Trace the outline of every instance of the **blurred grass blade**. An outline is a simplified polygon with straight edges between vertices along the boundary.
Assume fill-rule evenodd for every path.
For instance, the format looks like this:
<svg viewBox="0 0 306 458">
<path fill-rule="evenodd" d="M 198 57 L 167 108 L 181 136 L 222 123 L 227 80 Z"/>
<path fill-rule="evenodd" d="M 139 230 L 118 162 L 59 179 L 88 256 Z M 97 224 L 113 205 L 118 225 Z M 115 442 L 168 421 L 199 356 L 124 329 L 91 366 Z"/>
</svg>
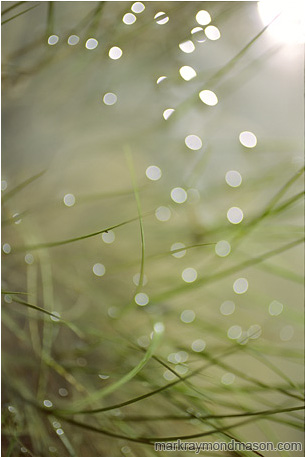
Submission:
<svg viewBox="0 0 306 458">
<path fill-rule="evenodd" d="M 36 4 L 11 17 L 1 22 L 1 25 L 3 25 L 7 23 L 24 14 L 40 5 L 39 3 L 37 4 Z"/>
<path fill-rule="evenodd" d="M 35 181 L 46 173 L 46 170 L 44 170 L 40 172 L 27 179 L 23 182 L 11 190 L 5 193 L 2 198 L 2 202 L 4 202 L 13 196 L 21 191 L 27 186 L 33 182 Z"/>
</svg>

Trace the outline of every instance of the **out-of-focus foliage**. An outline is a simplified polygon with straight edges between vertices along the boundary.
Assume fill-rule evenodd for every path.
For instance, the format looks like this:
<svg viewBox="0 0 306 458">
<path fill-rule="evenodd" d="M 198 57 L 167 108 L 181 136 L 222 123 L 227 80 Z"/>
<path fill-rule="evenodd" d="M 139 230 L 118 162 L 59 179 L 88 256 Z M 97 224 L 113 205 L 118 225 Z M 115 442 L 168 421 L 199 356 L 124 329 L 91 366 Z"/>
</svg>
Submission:
<svg viewBox="0 0 306 458">
<path fill-rule="evenodd" d="M 172 452 L 155 453 L 153 441 L 186 437 L 198 441 L 303 441 L 303 165 L 304 119 L 303 44 L 284 44 L 265 29 L 255 2 L 2 2 L 2 184 L 3 456 L 173 456 Z M 303 456 L 302 450 L 291 452 L 273 452 L 275 456 Z M 255 456 L 247 450 L 237 456 Z M 199 456 L 212 456 L 211 452 L 201 452 Z M 214 452 L 214 456 L 225 456 L 225 452 Z"/>
</svg>

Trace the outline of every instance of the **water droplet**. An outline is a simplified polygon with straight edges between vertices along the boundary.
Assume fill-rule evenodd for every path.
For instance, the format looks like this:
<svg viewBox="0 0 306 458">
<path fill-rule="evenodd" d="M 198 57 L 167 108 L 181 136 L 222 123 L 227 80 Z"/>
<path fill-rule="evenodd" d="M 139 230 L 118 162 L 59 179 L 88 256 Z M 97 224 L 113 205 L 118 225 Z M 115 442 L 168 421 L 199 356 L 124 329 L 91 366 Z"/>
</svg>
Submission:
<svg viewBox="0 0 306 458">
<path fill-rule="evenodd" d="M 180 258 L 186 255 L 186 250 L 181 250 L 186 246 L 182 243 L 178 242 L 173 244 L 172 245 L 170 250 L 173 251 L 180 250 L 180 251 L 174 253 L 171 255 L 177 258 Z"/>
<path fill-rule="evenodd" d="M 220 309 L 221 314 L 226 315 L 224 316 L 231 315 L 235 310 L 235 305 L 233 301 L 228 300 L 226 301 L 225 301 L 221 304 Z"/>
<path fill-rule="evenodd" d="M 12 303 L 12 299 L 11 295 L 7 294 L 4 296 L 4 301 L 7 303 Z"/>
<path fill-rule="evenodd" d="M 185 141 L 186 146 L 190 149 L 193 150 L 199 150 L 202 146 L 202 142 L 201 138 L 196 135 L 192 135 L 194 134 L 186 136 Z"/>
<path fill-rule="evenodd" d="M 144 348 L 147 348 L 149 346 L 150 342 L 150 340 L 148 336 L 142 336 L 137 339 L 137 341 L 138 345 Z"/>
<path fill-rule="evenodd" d="M 233 289 L 236 294 L 241 294 L 245 293 L 248 289 L 248 282 L 246 278 L 239 278 L 234 282 L 233 287 Z"/>
<path fill-rule="evenodd" d="M 58 43 L 59 39 L 60 38 L 56 35 L 52 35 L 50 36 L 49 36 L 48 40 L 48 44 L 52 46 Z"/>
<path fill-rule="evenodd" d="M 134 299 L 137 305 L 142 306 L 146 306 L 149 302 L 149 298 L 147 294 L 143 293 L 137 293 Z"/>
<path fill-rule="evenodd" d="M 179 70 L 179 72 L 181 76 L 185 81 L 189 81 L 195 77 L 197 76 L 197 74 L 195 70 L 192 67 L 188 66 L 182 66 Z"/>
<path fill-rule="evenodd" d="M 196 27 L 191 30 L 192 37 L 193 36 L 196 40 L 197 42 L 202 43 L 206 41 L 206 39 L 204 31 L 202 27 Z"/>
<path fill-rule="evenodd" d="M 240 186 L 242 182 L 242 178 L 240 173 L 238 171 L 230 170 L 232 171 L 228 171 L 225 176 L 225 180 L 228 185 L 232 187 L 238 187 Z"/>
<path fill-rule="evenodd" d="M 206 25 L 210 23 L 211 22 L 211 18 L 210 14 L 206 11 L 204 10 L 200 10 L 196 15 L 196 21 L 201 25 Z"/>
<path fill-rule="evenodd" d="M 216 244 L 215 249 L 216 254 L 221 257 L 225 257 L 228 256 L 231 250 L 231 246 L 229 242 L 225 240 L 221 240 Z"/>
<path fill-rule="evenodd" d="M 192 268 L 193 267 L 189 267 L 185 269 L 184 269 L 182 273 L 182 278 L 186 283 L 190 283 L 194 282 L 197 278 L 197 273 L 196 269 Z"/>
<path fill-rule="evenodd" d="M 145 9 L 145 5 L 141 2 L 136 2 L 132 5 L 131 9 L 135 14 L 140 13 L 144 11 Z"/>
<path fill-rule="evenodd" d="M 190 40 L 188 40 L 179 44 L 179 48 L 185 53 L 191 53 L 195 50 L 195 46 L 193 42 Z"/>
<path fill-rule="evenodd" d="M 255 147 L 257 143 L 257 139 L 254 133 L 253 133 L 249 131 L 244 131 L 240 133 L 239 138 L 240 143 L 244 146 L 248 148 L 253 148 Z"/>
<path fill-rule="evenodd" d="M 147 168 L 145 173 L 146 173 L 147 178 L 153 181 L 156 181 L 160 179 L 162 175 L 161 169 L 158 166 L 152 165 Z"/>
<path fill-rule="evenodd" d="M 73 46 L 79 43 L 80 38 L 76 35 L 71 35 L 70 37 L 69 35 L 68 41 L 67 41 L 69 45 Z"/>
<path fill-rule="evenodd" d="M 169 117 L 173 114 L 173 112 L 176 110 L 174 109 L 169 108 L 169 109 L 164 110 L 163 114 L 163 118 L 166 120 L 170 118 Z"/>
<path fill-rule="evenodd" d="M 60 388 L 59 391 L 59 395 L 63 397 L 64 397 L 68 396 L 68 390 L 65 388 Z"/>
<path fill-rule="evenodd" d="M 281 314 L 283 310 L 283 304 L 276 300 L 274 300 L 270 303 L 269 308 L 269 314 L 272 316 L 277 316 Z"/>
<path fill-rule="evenodd" d="M 211 25 L 205 28 L 205 34 L 207 37 L 209 39 L 213 41 L 218 40 L 221 36 L 221 34 L 218 28 L 214 26 Z"/>
<path fill-rule="evenodd" d="M 185 310 L 181 313 L 180 317 L 181 321 L 185 323 L 190 323 L 194 321 L 195 317 L 195 312 L 192 310 Z"/>
<path fill-rule="evenodd" d="M 163 376 L 166 380 L 171 381 L 175 379 L 176 377 L 177 376 L 170 371 L 171 370 L 166 370 L 163 375 Z"/>
<path fill-rule="evenodd" d="M 4 243 L 2 248 L 4 253 L 7 254 L 9 254 L 11 251 L 11 247 L 9 243 Z"/>
<path fill-rule="evenodd" d="M 103 97 L 103 101 L 105 105 L 113 105 L 117 102 L 117 98 L 116 94 L 112 93 L 105 93 Z"/>
<path fill-rule="evenodd" d="M 155 212 L 155 215 L 158 220 L 164 222 L 169 220 L 171 216 L 171 212 L 169 208 L 164 206 L 161 206 L 157 208 Z"/>
<path fill-rule="evenodd" d="M 105 380 L 109 379 L 110 376 L 109 375 L 99 374 L 98 376 L 100 379 Z"/>
<path fill-rule="evenodd" d="M 167 79 L 167 76 L 162 76 L 158 78 L 156 82 L 158 84 L 159 84 L 166 79 Z"/>
<path fill-rule="evenodd" d="M 66 194 L 63 199 L 64 203 L 67 207 L 71 207 L 75 205 L 76 200 L 74 195 L 69 193 L 70 194 Z"/>
<path fill-rule="evenodd" d="M 231 224 L 239 224 L 243 219 L 243 214 L 242 210 L 238 207 L 232 207 L 228 210 L 227 214 L 227 218 Z"/>
<path fill-rule="evenodd" d="M 2 180 L 1 183 L 1 191 L 5 191 L 7 188 L 7 182 L 6 180 Z"/>
<path fill-rule="evenodd" d="M 238 325 L 232 325 L 228 330 L 227 335 L 229 338 L 234 340 L 239 338 L 241 336 L 242 332 L 242 328 Z"/>
<path fill-rule="evenodd" d="M 162 25 L 166 24 L 169 20 L 169 17 L 165 14 L 167 13 L 162 12 L 158 12 L 154 17 L 154 20 L 155 18 L 157 24 Z"/>
<path fill-rule="evenodd" d="M 110 230 L 107 232 L 102 233 L 101 237 L 103 241 L 107 244 L 109 244 L 113 243 L 115 239 L 115 235 L 114 231 Z"/>
<path fill-rule="evenodd" d="M 158 334 L 160 334 L 164 332 L 165 328 L 164 324 L 162 322 L 158 322 L 154 324 L 154 331 Z"/>
<path fill-rule="evenodd" d="M 54 311 L 50 312 L 54 315 L 56 316 L 50 316 L 50 319 L 55 322 L 61 321 L 60 320 L 60 314 L 58 312 Z M 59 318 L 56 318 L 57 317 Z"/>
<path fill-rule="evenodd" d="M 56 430 L 56 432 L 59 436 L 64 434 L 64 433 L 63 429 L 60 428 Z"/>
<path fill-rule="evenodd" d="M 180 351 L 175 354 L 175 358 L 176 362 L 181 363 L 183 363 L 187 361 L 189 356 L 187 352 L 185 351 Z"/>
<path fill-rule="evenodd" d="M 130 13 L 126 13 L 123 17 L 122 22 L 123 20 L 124 24 L 128 25 L 132 25 L 136 20 L 136 16 L 134 14 Z"/>
<path fill-rule="evenodd" d="M 187 195 L 186 191 L 182 188 L 178 187 L 171 189 L 171 199 L 175 202 L 180 204 L 185 202 L 187 199 Z"/>
<path fill-rule="evenodd" d="M 206 105 L 213 106 L 217 105 L 218 101 L 218 99 L 216 95 L 213 91 L 207 90 L 202 90 L 199 94 L 199 96 L 202 102 L 206 104 Z"/>
<path fill-rule="evenodd" d="M 294 329 L 291 325 L 287 325 L 283 327 L 280 332 L 280 339 L 283 341 L 287 341 L 291 340 L 294 334 Z"/>
<path fill-rule="evenodd" d="M 206 343 L 205 341 L 201 339 L 196 339 L 198 340 L 193 341 L 191 345 L 192 350 L 195 352 L 201 352 L 205 349 L 206 345 Z"/>
<path fill-rule="evenodd" d="M 92 267 L 93 272 L 96 276 L 100 277 L 104 275 L 106 270 L 104 265 L 100 263 L 96 263 L 95 265 L 94 263 L 93 269 Z"/>
<path fill-rule="evenodd" d="M 114 60 L 116 60 L 120 59 L 123 53 L 120 47 L 114 46 L 109 51 L 109 57 Z"/>
<path fill-rule="evenodd" d="M 49 408 L 53 406 L 53 403 L 49 400 L 44 400 L 43 403 L 45 407 Z"/>
<path fill-rule="evenodd" d="M 88 50 L 92 50 L 96 48 L 98 46 L 98 42 L 97 40 L 93 38 L 90 38 L 86 41 L 85 46 Z"/>
<path fill-rule="evenodd" d="M 255 324 L 250 326 L 247 332 L 247 336 L 251 339 L 255 339 L 259 338 L 262 332 L 261 326 L 257 324 Z"/>
</svg>

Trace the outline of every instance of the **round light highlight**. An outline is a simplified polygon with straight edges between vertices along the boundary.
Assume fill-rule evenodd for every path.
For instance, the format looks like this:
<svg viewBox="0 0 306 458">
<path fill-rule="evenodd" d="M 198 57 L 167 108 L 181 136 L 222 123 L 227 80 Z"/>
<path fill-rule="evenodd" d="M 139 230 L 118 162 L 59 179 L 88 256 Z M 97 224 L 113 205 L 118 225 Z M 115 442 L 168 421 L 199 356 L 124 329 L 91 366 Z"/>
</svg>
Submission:
<svg viewBox="0 0 306 458">
<path fill-rule="evenodd" d="M 214 26 L 211 25 L 205 28 L 205 34 L 208 39 L 213 41 L 218 40 L 221 36 L 221 34 L 218 28 Z"/>
<path fill-rule="evenodd" d="M 205 10 L 200 10 L 196 15 L 196 21 L 201 25 L 208 25 L 211 21 L 211 17 L 209 13 Z"/>
<path fill-rule="evenodd" d="M 231 250 L 231 246 L 229 242 L 225 240 L 221 240 L 216 244 L 215 249 L 216 254 L 220 257 L 225 257 L 229 254 Z"/>
<path fill-rule="evenodd" d="M 201 138 L 196 135 L 192 135 L 194 134 L 186 136 L 185 141 L 186 146 L 190 149 L 193 150 L 199 150 L 202 146 L 202 142 Z"/>
<path fill-rule="evenodd" d="M 93 38 L 90 38 L 86 41 L 85 46 L 88 50 L 92 50 L 96 48 L 98 46 L 98 42 L 97 40 Z"/>
<path fill-rule="evenodd" d="M 170 108 L 165 110 L 164 110 L 163 114 L 163 118 L 166 120 L 172 115 L 175 110 L 176 109 L 172 109 Z"/>
<path fill-rule="evenodd" d="M 147 294 L 143 293 L 140 293 L 136 294 L 134 299 L 136 304 L 140 306 L 146 306 L 149 302 L 149 298 Z"/>
<path fill-rule="evenodd" d="M 190 283 L 194 282 L 197 278 L 197 273 L 196 269 L 195 269 L 191 267 L 187 267 L 189 268 L 185 268 L 182 273 L 182 278 L 186 283 Z"/>
<path fill-rule="evenodd" d="M 104 242 L 104 243 L 109 244 L 113 243 L 115 239 L 115 235 L 114 231 L 110 230 L 109 231 L 102 233 L 101 237 Z"/>
<path fill-rule="evenodd" d="M 104 93 L 103 100 L 104 104 L 109 106 L 113 105 L 117 102 L 117 98 L 116 94 L 112 93 L 106 93 L 105 95 Z"/>
<path fill-rule="evenodd" d="M 164 206 L 161 206 L 157 208 L 155 212 L 155 215 L 158 220 L 164 222 L 169 220 L 171 216 L 171 212 L 169 208 Z"/>
<path fill-rule="evenodd" d="M 101 277 L 105 274 L 105 267 L 104 265 L 100 263 L 96 263 L 95 265 L 94 263 L 93 269 L 92 267 L 93 272 L 96 276 Z"/>
<path fill-rule="evenodd" d="M 190 40 L 188 40 L 179 44 L 179 47 L 183 52 L 188 54 L 193 52 L 195 49 L 194 43 Z"/>
<path fill-rule="evenodd" d="M 69 193 L 70 194 L 66 194 L 63 199 L 64 204 L 68 207 L 70 207 L 74 206 L 75 202 L 76 202 L 76 200 L 74 195 Z"/>
<path fill-rule="evenodd" d="M 48 40 L 48 44 L 52 46 L 58 43 L 59 39 L 60 38 L 56 35 L 52 35 L 50 36 L 49 36 Z"/>
<path fill-rule="evenodd" d="M 195 312 L 192 310 L 184 310 L 181 314 L 180 318 L 182 322 L 187 323 L 187 324 L 193 322 L 195 318 Z"/>
<path fill-rule="evenodd" d="M 206 41 L 206 39 L 204 31 L 202 27 L 196 27 L 191 30 L 191 35 L 195 38 L 197 42 L 202 43 Z"/>
<path fill-rule="evenodd" d="M 201 339 L 196 339 L 198 340 L 193 341 L 191 345 L 192 350 L 195 352 L 201 352 L 205 349 L 206 345 L 206 343 L 205 341 Z"/>
<path fill-rule="evenodd" d="M 283 310 L 283 304 L 276 300 L 274 300 L 270 303 L 269 308 L 269 314 L 272 316 L 277 316 L 281 314 Z"/>
<path fill-rule="evenodd" d="M 120 59 L 123 53 L 123 52 L 120 47 L 115 46 L 111 48 L 110 47 L 109 54 L 108 52 L 110 58 L 114 60 L 116 60 Z"/>
<path fill-rule="evenodd" d="M 220 311 L 222 315 L 227 316 L 233 314 L 235 310 L 235 305 L 233 301 L 227 300 L 222 303 L 220 307 Z"/>
<path fill-rule="evenodd" d="M 184 203 L 187 199 L 187 193 L 184 189 L 180 187 L 176 187 L 171 190 L 171 199 L 175 202 L 180 204 Z"/>
<path fill-rule="evenodd" d="M 199 93 L 199 96 L 202 102 L 206 104 L 206 105 L 213 106 L 217 105 L 218 101 L 218 99 L 216 95 L 213 91 L 209 90 L 204 90 Z"/>
<path fill-rule="evenodd" d="M 145 173 L 146 173 L 147 178 L 151 180 L 152 181 L 156 181 L 160 179 L 162 175 L 162 171 L 161 170 L 158 166 L 152 165 L 147 168 Z"/>
<path fill-rule="evenodd" d="M 226 182 L 229 186 L 234 187 L 238 187 L 241 185 L 242 181 L 242 177 L 240 173 L 237 171 L 231 170 L 227 172 L 226 171 L 225 180 Z"/>
<path fill-rule="evenodd" d="M 76 35 L 73 35 L 69 36 L 69 37 L 67 41 L 70 46 L 73 46 L 78 44 L 80 40 L 80 38 Z"/>
<path fill-rule="evenodd" d="M 234 282 L 233 286 L 233 289 L 236 294 L 244 294 L 248 289 L 248 282 L 246 278 L 239 278 Z"/>
<path fill-rule="evenodd" d="M 244 214 L 243 216 L 243 211 L 238 207 L 232 207 L 228 210 L 227 214 L 227 218 L 230 223 L 234 224 L 238 224 L 243 220 Z"/>
<path fill-rule="evenodd" d="M 242 334 L 242 328 L 238 325 L 232 325 L 228 330 L 227 334 L 228 338 L 235 340 L 235 339 L 239 339 L 239 338 Z"/>
<path fill-rule="evenodd" d="M 254 133 L 253 133 L 249 131 L 244 131 L 240 133 L 239 138 L 240 143 L 244 146 L 248 148 L 254 148 L 257 144 L 257 139 Z"/>
<path fill-rule="evenodd" d="M 134 14 L 130 13 L 126 13 L 123 17 L 122 20 L 124 24 L 128 25 L 132 25 L 136 20 L 136 16 Z"/>
<path fill-rule="evenodd" d="M 180 258 L 185 256 L 186 252 L 186 250 L 184 250 L 185 246 L 183 243 L 177 242 L 178 243 L 174 243 L 171 247 L 171 251 L 174 251 L 174 253 L 172 253 L 172 257 L 173 256 L 177 258 Z M 176 250 L 180 250 L 181 251 L 177 251 L 176 253 Z"/>
<path fill-rule="evenodd" d="M 145 5 L 141 2 L 136 2 L 132 5 L 131 9 L 133 12 L 134 13 L 140 13 L 144 11 L 145 9 Z"/>
<path fill-rule="evenodd" d="M 195 70 L 192 67 L 188 66 L 182 66 L 179 70 L 179 72 L 181 76 L 185 81 L 189 81 L 197 76 L 197 74 Z"/>
<path fill-rule="evenodd" d="M 166 24 L 169 20 L 169 17 L 165 14 L 167 13 L 162 12 L 158 12 L 154 17 L 155 20 L 157 24 L 162 25 Z"/>
</svg>

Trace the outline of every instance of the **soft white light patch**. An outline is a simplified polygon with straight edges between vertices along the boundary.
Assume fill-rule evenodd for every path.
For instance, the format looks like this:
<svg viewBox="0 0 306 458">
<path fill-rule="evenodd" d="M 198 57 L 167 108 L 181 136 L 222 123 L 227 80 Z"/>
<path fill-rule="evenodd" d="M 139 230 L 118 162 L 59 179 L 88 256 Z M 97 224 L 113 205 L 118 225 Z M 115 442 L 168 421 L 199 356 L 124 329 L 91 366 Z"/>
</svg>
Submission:
<svg viewBox="0 0 306 458">
<path fill-rule="evenodd" d="M 270 24 L 267 30 L 268 33 L 280 42 L 291 43 L 305 43 L 305 4 L 304 0 L 293 0 L 289 1 L 279 0 L 271 0 L 269 1 L 260 1 L 257 3 L 259 14 L 264 26 Z"/>
<path fill-rule="evenodd" d="M 238 207 L 232 207 L 228 210 L 227 214 L 227 218 L 230 223 L 235 224 L 239 224 L 243 219 L 243 214 L 242 210 Z"/>
<path fill-rule="evenodd" d="M 274 300 L 270 303 L 269 308 L 269 314 L 272 316 L 277 316 L 281 314 L 283 310 L 283 304 L 276 300 Z"/>
<path fill-rule="evenodd" d="M 259 338 L 262 332 L 261 326 L 257 324 L 255 324 L 250 326 L 247 332 L 247 336 L 251 339 L 255 339 Z"/>
<path fill-rule="evenodd" d="M 237 171 L 233 170 L 229 170 L 231 171 L 226 172 L 225 179 L 226 182 L 229 186 L 234 187 L 238 187 L 240 186 L 242 182 L 242 178 L 241 174 Z"/>
<path fill-rule="evenodd" d="M 1 183 L 1 191 L 5 191 L 7 188 L 7 182 L 6 180 L 2 180 Z"/>
<path fill-rule="evenodd" d="M 194 352 L 201 352 L 205 349 L 206 345 L 206 343 L 205 341 L 201 339 L 196 339 L 198 340 L 193 341 L 191 347 Z"/>
<path fill-rule="evenodd" d="M 215 249 L 216 254 L 221 257 L 225 257 L 229 254 L 231 250 L 231 246 L 229 242 L 225 240 L 221 240 L 216 244 Z"/>
<path fill-rule="evenodd" d="M 126 13 L 123 17 L 124 18 L 122 20 L 124 24 L 128 25 L 132 25 L 136 20 L 136 16 L 134 14 L 130 13 Z"/>
<path fill-rule="evenodd" d="M 48 40 L 48 44 L 52 46 L 53 45 L 57 44 L 59 40 L 59 37 L 56 35 L 53 35 L 49 36 Z"/>
<path fill-rule="evenodd" d="M 190 40 L 188 40 L 179 44 L 179 48 L 185 53 L 192 53 L 195 49 L 194 43 Z"/>
<path fill-rule="evenodd" d="M 249 131 L 244 131 L 240 133 L 239 138 L 240 143 L 244 146 L 248 148 L 253 148 L 255 147 L 257 143 L 257 139 L 254 133 L 253 133 Z"/>
<path fill-rule="evenodd" d="M 132 5 L 131 9 L 133 12 L 134 13 L 138 14 L 144 11 L 145 9 L 145 5 L 141 2 L 136 2 Z"/>
<path fill-rule="evenodd" d="M 32 254 L 28 253 L 25 256 L 25 260 L 26 264 L 30 265 L 34 263 L 34 258 Z"/>
<path fill-rule="evenodd" d="M 197 278 L 197 273 L 196 269 L 195 269 L 191 267 L 187 267 L 189 268 L 185 268 L 182 273 L 182 278 L 186 283 L 190 283 L 194 282 Z"/>
<path fill-rule="evenodd" d="M 202 90 L 199 94 L 199 96 L 202 102 L 206 104 L 206 105 L 213 106 L 217 105 L 218 101 L 218 99 L 216 95 L 213 91 L 209 90 Z"/>
<path fill-rule="evenodd" d="M 164 332 L 165 328 L 164 324 L 161 322 L 156 322 L 154 325 L 154 331 L 158 334 L 160 334 Z"/>
<path fill-rule="evenodd" d="M 235 310 L 235 305 L 233 301 L 228 300 L 226 301 L 225 301 L 221 304 L 220 309 L 221 314 L 227 316 L 232 314 Z"/>
<path fill-rule="evenodd" d="M 103 276 L 104 275 L 106 270 L 105 271 L 105 267 L 104 265 L 100 263 L 96 263 L 95 265 L 94 263 L 93 270 L 92 268 L 94 274 L 99 277 Z"/>
<path fill-rule="evenodd" d="M 114 231 L 110 230 L 109 231 L 102 233 L 101 237 L 103 241 L 107 244 L 109 244 L 113 243 L 115 239 L 115 235 Z"/>
<path fill-rule="evenodd" d="M 146 306 L 149 302 L 149 298 L 147 294 L 143 293 L 140 293 L 136 294 L 134 299 L 137 305 L 142 306 Z"/>
<path fill-rule="evenodd" d="M 283 341 L 287 341 L 291 340 L 294 334 L 294 329 L 291 325 L 287 325 L 283 327 L 280 332 L 280 339 Z"/>
<path fill-rule="evenodd" d="M 63 199 L 64 203 L 67 207 L 70 207 L 74 205 L 76 201 L 75 196 L 73 194 L 69 193 L 65 195 Z"/>
<path fill-rule="evenodd" d="M 85 46 L 88 50 L 92 50 L 95 49 L 98 45 L 98 41 L 94 38 L 90 38 L 86 41 Z"/>
<path fill-rule="evenodd" d="M 171 216 L 171 212 L 169 208 L 164 206 L 161 206 L 157 208 L 155 212 L 155 215 L 158 220 L 164 222 L 169 220 Z"/>
<path fill-rule="evenodd" d="M 167 13 L 162 12 L 158 12 L 154 17 L 154 20 L 155 18 L 157 24 L 162 25 L 166 24 L 169 20 L 169 17 L 165 14 Z"/>
<path fill-rule="evenodd" d="M 172 115 L 175 110 L 171 108 L 164 110 L 163 114 L 163 118 L 166 120 Z"/>
<path fill-rule="evenodd" d="M 208 25 L 211 21 L 211 17 L 209 13 L 205 10 L 200 10 L 196 15 L 196 21 L 201 25 Z"/>
<path fill-rule="evenodd" d="M 115 47 L 110 48 L 109 52 L 109 56 L 111 59 L 116 60 L 120 59 L 123 53 L 121 48 L 114 46 Z"/>
<path fill-rule="evenodd" d="M 156 181 L 160 179 L 162 175 L 162 171 L 161 170 L 158 166 L 152 165 L 147 168 L 145 173 L 146 173 L 147 178 L 153 181 Z"/>
<path fill-rule="evenodd" d="M 246 278 L 239 278 L 234 282 L 233 287 L 233 289 L 236 294 L 241 294 L 245 293 L 248 289 L 248 282 Z"/>
<path fill-rule="evenodd" d="M 174 243 L 171 247 L 171 251 L 181 250 L 176 252 L 175 252 L 171 255 L 177 258 L 181 258 L 181 257 L 185 256 L 186 252 L 186 250 L 184 250 L 185 246 L 183 243 L 177 242 L 178 243 Z"/>
<path fill-rule="evenodd" d="M 69 36 L 69 37 L 67 41 L 70 46 L 73 46 L 78 44 L 80 40 L 80 38 L 76 35 L 73 35 Z"/>
<path fill-rule="evenodd" d="M 112 93 L 106 93 L 105 95 L 104 93 L 103 100 L 104 104 L 109 106 L 113 105 L 117 102 L 117 98 L 116 94 Z"/>
<path fill-rule="evenodd" d="M 186 146 L 190 149 L 193 150 L 199 150 L 202 146 L 202 142 L 201 138 L 196 135 L 191 134 L 191 135 L 186 136 L 185 141 Z"/>
<path fill-rule="evenodd" d="M 137 286 L 139 285 L 140 277 L 140 273 L 136 273 L 133 277 L 133 283 Z M 148 280 L 147 276 L 144 274 L 142 278 L 142 285 L 140 286 L 143 286 L 147 284 Z"/>
<path fill-rule="evenodd" d="M 179 70 L 179 72 L 181 76 L 185 81 L 189 81 L 195 77 L 197 76 L 197 74 L 195 70 L 192 67 L 188 66 L 182 66 Z"/>
<path fill-rule="evenodd" d="M 176 187 L 171 190 L 171 199 L 175 202 L 180 204 L 185 202 L 187 199 L 187 193 L 184 189 L 180 187 Z"/>
<path fill-rule="evenodd" d="M 205 30 L 205 34 L 207 37 L 209 39 L 213 41 L 218 40 L 221 36 L 221 34 L 218 28 L 215 26 L 209 25 L 211 26 L 206 27 Z"/>
<path fill-rule="evenodd" d="M 195 312 L 192 310 L 184 310 L 181 314 L 180 318 L 182 322 L 186 323 L 190 323 L 194 321 L 195 317 Z"/>
</svg>

